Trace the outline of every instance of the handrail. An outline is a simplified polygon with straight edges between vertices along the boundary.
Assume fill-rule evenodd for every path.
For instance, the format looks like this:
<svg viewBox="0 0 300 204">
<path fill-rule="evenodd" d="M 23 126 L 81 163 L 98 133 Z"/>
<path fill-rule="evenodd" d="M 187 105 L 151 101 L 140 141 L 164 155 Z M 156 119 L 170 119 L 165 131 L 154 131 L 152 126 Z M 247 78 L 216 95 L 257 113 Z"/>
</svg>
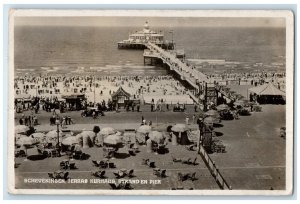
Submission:
<svg viewBox="0 0 300 204">
<path fill-rule="evenodd" d="M 215 163 L 210 157 L 202 145 L 200 143 L 199 148 L 199 152 L 198 152 L 201 156 L 203 160 L 208 168 L 210 172 L 214 178 L 216 182 L 222 190 L 232 190 L 232 188 L 225 179 L 217 167 Z"/>
</svg>

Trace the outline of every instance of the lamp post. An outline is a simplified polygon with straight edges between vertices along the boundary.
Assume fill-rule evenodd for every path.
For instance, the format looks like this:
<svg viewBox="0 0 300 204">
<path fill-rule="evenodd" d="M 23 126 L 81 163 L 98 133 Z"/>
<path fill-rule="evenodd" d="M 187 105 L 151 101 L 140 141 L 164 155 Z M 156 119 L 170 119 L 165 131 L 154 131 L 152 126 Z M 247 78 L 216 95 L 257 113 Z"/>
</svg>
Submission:
<svg viewBox="0 0 300 204">
<path fill-rule="evenodd" d="M 172 30 L 168 32 L 171 33 L 172 39 L 172 49 L 174 49 L 173 37 L 174 31 Z"/>
<path fill-rule="evenodd" d="M 60 120 L 58 119 L 57 118 L 55 122 L 57 126 L 57 146 L 58 154 L 60 157 L 60 149 L 59 134 L 59 130 Z"/>
<path fill-rule="evenodd" d="M 93 81 L 94 87 L 94 107 L 96 107 L 95 100 L 95 90 L 96 86 L 95 81 L 95 76 Z"/>
</svg>

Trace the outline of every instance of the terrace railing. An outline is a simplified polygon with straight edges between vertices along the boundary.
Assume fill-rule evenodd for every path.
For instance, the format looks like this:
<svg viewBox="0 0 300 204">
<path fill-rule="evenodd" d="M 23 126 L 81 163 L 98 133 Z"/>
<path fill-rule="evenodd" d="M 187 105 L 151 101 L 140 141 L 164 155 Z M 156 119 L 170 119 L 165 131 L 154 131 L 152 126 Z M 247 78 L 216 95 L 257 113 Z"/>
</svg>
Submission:
<svg viewBox="0 0 300 204">
<path fill-rule="evenodd" d="M 201 145 L 199 145 L 199 154 L 200 154 L 202 158 L 216 182 L 222 190 L 232 190 L 232 188 L 225 179 L 217 167 L 215 163 L 210 157 L 203 146 Z"/>
</svg>

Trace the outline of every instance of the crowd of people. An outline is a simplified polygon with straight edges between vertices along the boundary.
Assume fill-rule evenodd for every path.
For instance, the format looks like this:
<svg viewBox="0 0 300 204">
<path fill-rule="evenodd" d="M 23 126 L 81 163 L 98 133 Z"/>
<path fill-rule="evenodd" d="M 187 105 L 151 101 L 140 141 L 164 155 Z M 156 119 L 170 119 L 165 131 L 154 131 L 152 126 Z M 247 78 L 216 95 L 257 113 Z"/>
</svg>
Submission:
<svg viewBox="0 0 300 204">
<path fill-rule="evenodd" d="M 134 98 L 138 99 L 142 99 L 143 95 L 148 95 L 150 94 L 162 96 L 169 95 L 187 95 L 186 90 L 183 85 L 182 85 L 171 76 L 167 75 L 163 76 L 63 76 L 59 75 L 55 76 L 49 76 L 24 76 L 15 78 L 14 84 L 15 94 L 15 98 L 21 99 L 24 98 L 26 99 L 30 97 L 37 96 L 49 103 L 54 103 L 61 100 L 63 96 L 68 96 L 76 94 L 85 94 L 88 103 L 98 101 L 104 101 L 107 103 L 112 99 L 112 95 L 121 87 Z"/>
</svg>

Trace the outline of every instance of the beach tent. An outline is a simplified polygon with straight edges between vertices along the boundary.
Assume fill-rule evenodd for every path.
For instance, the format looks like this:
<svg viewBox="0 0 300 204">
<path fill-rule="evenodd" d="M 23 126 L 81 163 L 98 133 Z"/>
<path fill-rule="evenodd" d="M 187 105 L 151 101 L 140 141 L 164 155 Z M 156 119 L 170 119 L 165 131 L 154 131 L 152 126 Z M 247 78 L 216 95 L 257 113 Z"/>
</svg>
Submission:
<svg viewBox="0 0 300 204">
<path fill-rule="evenodd" d="M 285 104 L 285 92 L 281 90 L 276 87 L 271 83 L 268 83 L 266 84 L 248 89 L 248 92 L 252 93 L 257 95 L 257 102 L 261 104 Z"/>
<path fill-rule="evenodd" d="M 279 96 L 285 96 L 285 92 L 284 92 L 277 88 L 271 83 L 266 83 L 268 84 L 264 84 L 260 86 L 255 87 L 248 89 L 249 92 L 254 93 L 258 95 Z"/>
</svg>

